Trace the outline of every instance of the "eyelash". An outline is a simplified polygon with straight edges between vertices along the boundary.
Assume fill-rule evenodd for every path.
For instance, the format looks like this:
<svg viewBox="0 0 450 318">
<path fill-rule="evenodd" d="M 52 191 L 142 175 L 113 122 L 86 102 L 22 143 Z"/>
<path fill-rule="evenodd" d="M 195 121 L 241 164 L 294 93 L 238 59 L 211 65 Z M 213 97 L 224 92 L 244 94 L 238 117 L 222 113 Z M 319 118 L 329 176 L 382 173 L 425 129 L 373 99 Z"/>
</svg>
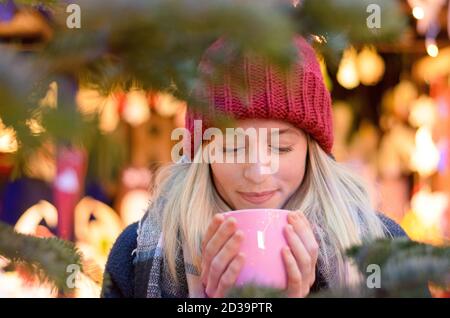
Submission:
<svg viewBox="0 0 450 318">
<path fill-rule="evenodd" d="M 238 148 L 228 149 L 224 148 L 223 151 L 226 152 L 232 152 L 236 153 L 239 149 L 240 150 L 244 148 Z"/>
<path fill-rule="evenodd" d="M 271 148 L 276 150 L 274 151 L 277 151 L 281 153 L 285 153 L 289 152 L 293 150 L 292 147 L 284 147 L 278 148 L 272 147 Z"/>
</svg>

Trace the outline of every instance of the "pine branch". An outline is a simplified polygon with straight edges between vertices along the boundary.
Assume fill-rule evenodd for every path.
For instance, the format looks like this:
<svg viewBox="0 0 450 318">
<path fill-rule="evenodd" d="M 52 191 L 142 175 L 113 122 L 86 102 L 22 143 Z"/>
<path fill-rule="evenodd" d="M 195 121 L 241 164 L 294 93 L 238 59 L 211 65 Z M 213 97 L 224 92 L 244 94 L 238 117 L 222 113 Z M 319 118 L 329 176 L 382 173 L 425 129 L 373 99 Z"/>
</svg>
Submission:
<svg viewBox="0 0 450 318">
<path fill-rule="evenodd" d="M 72 264 L 77 265 L 82 271 L 81 258 L 81 254 L 71 242 L 66 241 L 55 238 L 38 238 L 31 236 L 21 234 L 16 232 L 9 226 L 0 221 L 0 255 L 11 261 L 11 263 L 8 267 L 15 267 L 18 265 L 23 268 L 30 274 L 37 277 L 42 282 L 50 282 L 63 293 L 72 291 L 66 282 L 69 274 L 67 271 L 68 266 Z"/>
<path fill-rule="evenodd" d="M 0 107 L 1 111 L 0 115 L 0 119 L 5 126 L 13 128 L 19 145 L 18 151 L 14 154 L 16 163 L 13 177 L 17 176 L 24 166 L 26 161 L 35 151 L 41 147 L 43 140 L 41 137 L 33 134 L 27 125 L 27 120 L 35 117 L 37 110 L 37 96 L 45 94 L 43 89 L 39 87 L 38 69 L 33 63 L 33 58 L 22 55 L 15 51 L 0 46 Z"/>
<path fill-rule="evenodd" d="M 133 0 L 135 1 L 116 0 L 108 2 L 108 7 L 97 1 L 79 1 L 83 16 L 82 29 L 72 30 L 65 28 L 65 19 L 57 20 L 59 27 L 53 40 L 44 54 L 45 58 L 52 61 L 51 65 L 55 73 L 81 73 L 84 80 L 96 85 L 101 84 L 107 89 L 118 84 L 138 82 L 146 89 L 157 90 L 170 90 L 180 98 L 186 99 L 196 83 L 197 64 L 204 50 L 219 36 L 226 36 L 233 41 L 238 49 L 252 49 L 282 64 L 293 60 L 292 49 L 289 39 L 292 35 L 292 23 L 284 16 L 270 7 L 257 2 L 252 3 L 225 1 L 163 0 L 153 1 Z"/>
<path fill-rule="evenodd" d="M 406 238 L 397 238 L 395 239 L 382 239 L 350 248 L 347 253 L 355 262 L 363 278 L 361 284 L 350 288 L 343 288 L 324 291 L 312 296 L 317 297 L 429 297 L 430 293 L 428 287 L 430 283 L 445 289 L 450 287 L 450 246 L 448 245 L 438 247 L 412 241 Z M 380 288 L 369 288 L 366 281 L 373 272 L 366 270 L 370 264 L 378 265 L 380 269 Z"/>
<path fill-rule="evenodd" d="M 39 99 L 44 96 L 49 83 L 55 79 L 58 83 L 68 77 L 79 79 L 81 84 L 101 89 L 105 94 L 116 88 L 128 89 L 137 83 L 145 89 L 168 90 L 178 98 L 187 100 L 191 105 L 201 107 L 203 102 L 194 102 L 189 93 L 197 82 L 197 64 L 203 51 L 220 35 L 228 35 L 239 46 L 255 49 L 282 63 L 289 60 L 291 28 L 288 21 L 279 13 L 271 12 L 270 8 L 259 4 L 233 4 L 228 1 L 217 1 L 205 2 L 188 0 L 174 1 L 113 0 L 106 5 L 98 1 L 79 1 L 82 11 L 82 29 L 69 30 L 65 25 L 67 14 L 60 5 L 54 8 L 54 20 L 55 36 L 45 49 L 23 58 L 18 52 L 0 47 L 2 58 L 0 62 L 0 95 L 1 117 L 5 124 L 14 128 L 20 146 L 16 156 L 15 177 L 24 168 L 26 160 L 46 141 L 74 143 L 88 147 L 96 128 L 95 119 L 84 116 L 77 111 L 73 101 L 61 106 L 61 100 L 57 109 L 39 107 Z M 26 124 L 29 119 L 37 117 L 45 129 L 43 134 L 33 135 Z"/>
<path fill-rule="evenodd" d="M 359 266 L 360 270 L 364 272 L 369 264 L 378 264 L 382 266 L 393 260 L 401 262 L 409 258 L 418 256 L 425 257 L 433 257 L 445 259 L 450 261 L 450 248 L 448 244 L 443 246 L 434 246 L 418 242 L 412 241 L 407 238 L 398 238 L 394 239 L 380 239 L 370 243 L 366 243 L 359 246 L 353 247 L 347 250 L 347 255 L 353 258 Z"/>
<path fill-rule="evenodd" d="M 201 111 L 207 109 L 204 101 L 196 99 L 191 93 L 193 88 L 202 84 L 197 72 L 197 65 L 205 49 L 220 36 L 226 36 L 236 55 L 244 51 L 251 50 L 264 56 L 283 67 L 287 67 L 294 57 L 291 39 L 294 32 L 308 36 L 312 34 L 320 36 L 326 40 L 318 47 L 332 62 L 349 43 L 393 40 L 400 36 L 405 19 L 399 9 L 399 1 L 383 0 L 370 1 L 328 0 L 321 1 L 305 0 L 296 9 L 287 1 L 239 1 L 221 0 L 211 1 L 189 0 L 111 0 L 106 6 L 102 1 L 81 0 L 75 2 L 81 6 L 81 29 L 69 29 L 66 24 L 67 14 L 63 3 L 49 0 L 43 1 L 24 0 L 19 2 L 21 6 L 34 5 L 44 5 L 50 9 L 53 15 L 51 25 L 55 32 L 54 37 L 44 48 L 26 57 L 20 56 L 19 52 L 0 48 L 0 96 L 1 116 L 5 125 L 15 128 L 20 147 L 16 155 L 16 172 L 20 171 L 31 154 L 47 141 L 75 143 L 84 146 L 91 140 L 96 128 L 95 119 L 78 113 L 73 101 L 66 101 L 56 109 L 43 109 L 38 106 L 51 80 L 64 81 L 68 76 L 81 84 L 102 90 L 106 94 L 118 88 L 126 90 L 133 86 L 139 86 L 146 90 L 167 91 Z M 368 4 L 377 5 L 381 8 L 382 26 L 374 31 L 366 26 Z M 32 134 L 26 123 L 30 118 L 39 118 L 45 129 L 45 133 L 38 135 Z M 219 73 L 227 61 L 224 54 L 213 57 Z M 220 118 L 217 123 L 219 127 L 227 123 L 227 118 Z"/>
<path fill-rule="evenodd" d="M 347 253 L 356 263 L 363 278 L 360 284 L 353 286 L 348 286 L 340 288 L 325 289 L 316 293 L 311 293 L 308 297 L 317 298 L 342 297 L 346 298 L 359 297 L 429 297 L 430 293 L 428 287 L 430 283 L 445 289 L 450 287 L 450 245 L 437 247 L 412 241 L 405 239 L 399 238 L 397 239 L 382 239 L 350 248 Z M 227 297 L 259 298 L 270 297 L 285 297 L 285 291 L 251 284 L 232 289 Z M 369 288 L 366 279 L 373 273 L 366 271 L 368 265 L 375 264 L 380 267 L 380 288 Z"/>
<path fill-rule="evenodd" d="M 355 45 L 383 43 L 390 43 L 400 40 L 408 25 L 408 18 L 402 11 L 400 1 L 384 0 L 360 0 L 356 1 L 346 0 L 325 0 L 321 1 L 307 0 L 303 0 L 298 8 L 294 9 L 291 13 L 292 20 L 295 21 L 296 31 L 306 36 L 313 34 L 322 38 L 322 43 L 317 43 L 316 47 L 320 50 L 325 57 L 329 66 L 337 67 L 341 55 L 344 49 L 350 45 Z M 380 8 L 380 28 L 369 26 L 367 20 L 372 12 L 368 10 L 369 6 Z"/>
</svg>

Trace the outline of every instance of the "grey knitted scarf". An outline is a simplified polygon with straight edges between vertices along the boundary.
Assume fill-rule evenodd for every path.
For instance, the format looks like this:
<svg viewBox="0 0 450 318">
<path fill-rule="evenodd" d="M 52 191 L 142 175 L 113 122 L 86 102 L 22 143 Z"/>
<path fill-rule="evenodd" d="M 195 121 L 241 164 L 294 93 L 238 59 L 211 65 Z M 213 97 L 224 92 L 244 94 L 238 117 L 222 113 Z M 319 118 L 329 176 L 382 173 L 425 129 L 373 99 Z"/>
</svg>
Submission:
<svg viewBox="0 0 450 318">
<path fill-rule="evenodd" d="M 135 297 L 144 298 L 173 298 L 204 297 L 204 294 L 198 271 L 191 263 L 187 252 L 187 248 L 177 250 L 176 261 L 177 283 L 171 275 L 167 263 L 164 258 L 164 247 L 160 219 L 161 221 L 161 217 L 155 217 L 163 211 L 166 200 L 164 197 L 159 197 L 151 205 L 149 210 L 141 220 L 138 228 L 137 247 L 135 251 L 134 263 L 135 273 Z"/>
</svg>

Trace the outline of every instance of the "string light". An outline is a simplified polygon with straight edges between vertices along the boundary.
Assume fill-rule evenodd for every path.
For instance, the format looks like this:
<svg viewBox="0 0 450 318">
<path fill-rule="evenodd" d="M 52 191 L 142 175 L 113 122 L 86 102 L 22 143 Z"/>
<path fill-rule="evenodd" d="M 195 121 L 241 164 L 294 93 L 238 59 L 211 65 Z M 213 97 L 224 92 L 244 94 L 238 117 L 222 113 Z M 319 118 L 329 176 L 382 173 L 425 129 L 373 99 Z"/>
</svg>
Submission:
<svg viewBox="0 0 450 318">
<path fill-rule="evenodd" d="M 434 22 L 432 23 L 431 23 L 426 33 L 426 40 L 425 38 L 426 49 L 429 56 L 434 57 L 438 56 L 439 52 L 439 49 L 436 42 L 436 38 L 440 30 L 440 28 L 439 23 L 435 22 Z"/>
<path fill-rule="evenodd" d="M 355 48 L 351 47 L 346 49 L 340 62 L 339 68 L 337 74 L 337 79 L 340 85 L 348 89 L 352 89 L 358 86 L 360 82 L 358 76 L 356 62 L 356 53 Z"/>
<path fill-rule="evenodd" d="M 10 127 L 5 127 L 3 123 L 0 118 L 0 152 L 7 153 L 13 153 L 17 151 L 18 147 L 18 145 L 14 129 Z"/>
<path fill-rule="evenodd" d="M 410 114 L 409 115 L 409 121 L 412 126 L 416 127 L 420 127 L 424 126 L 429 127 L 433 127 L 436 121 L 437 114 L 436 113 L 436 105 L 434 101 L 430 96 L 423 95 L 413 102 Z"/>
<path fill-rule="evenodd" d="M 429 128 L 425 127 L 422 127 L 417 130 L 415 138 L 415 149 L 412 155 L 411 162 L 413 169 L 419 173 L 422 177 L 427 177 L 433 174 L 436 170 L 438 166 L 440 158 L 440 153 L 433 141 L 431 132 Z"/>
<path fill-rule="evenodd" d="M 372 47 L 365 46 L 362 50 L 358 55 L 357 60 L 358 72 L 359 78 L 362 84 L 367 85 L 374 85 L 379 82 L 383 75 L 385 70 L 385 65 L 383 60 L 381 56 L 377 54 L 376 48 Z"/>
<path fill-rule="evenodd" d="M 426 228 L 439 223 L 448 204 L 448 199 L 446 194 L 442 192 L 431 192 L 429 188 L 424 188 L 413 196 L 411 203 L 412 210 L 414 211 Z"/>
<path fill-rule="evenodd" d="M 126 96 L 126 104 L 123 111 L 122 115 L 125 121 L 126 121 L 133 126 L 138 126 L 144 123 L 149 119 L 151 114 L 148 103 L 146 93 L 141 90 L 131 90 Z"/>
<path fill-rule="evenodd" d="M 419 20 L 423 19 L 425 14 L 423 8 L 419 6 L 417 6 L 413 8 L 412 13 L 415 19 Z"/>
<path fill-rule="evenodd" d="M 436 41 L 433 40 L 433 41 L 426 44 L 427 48 L 427 52 L 429 56 L 434 57 L 438 56 L 439 54 L 439 49 L 437 45 L 436 46 Z"/>
<path fill-rule="evenodd" d="M 327 43 L 327 40 L 325 36 L 321 35 L 311 35 L 312 39 L 318 43 L 323 44 L 323 43 Z"/>
<path fill-rule="evenodd" d="M 161 93 L 163 92 L 159 93 L 155 96 L 155 101 L 154 106 L 159 115 L 163 116 L 164 117 L 171 117 L 173 116 L 181 110 L 185 103 L 185 102 L 181 101 L 177 99 L 172 95 L 168 93 Z"/>
<path fill-rule="evenodd" d="M 115 130 L 118 125 L 120 119 L 117 107 L 118 102 L 116 97 L 112 94 L 107 97 L 104 103 L 103 108 L 100 113 L 100 117 L 99 126 L 100 130 L 105 133 L 109 133 Z"/>
</svg>

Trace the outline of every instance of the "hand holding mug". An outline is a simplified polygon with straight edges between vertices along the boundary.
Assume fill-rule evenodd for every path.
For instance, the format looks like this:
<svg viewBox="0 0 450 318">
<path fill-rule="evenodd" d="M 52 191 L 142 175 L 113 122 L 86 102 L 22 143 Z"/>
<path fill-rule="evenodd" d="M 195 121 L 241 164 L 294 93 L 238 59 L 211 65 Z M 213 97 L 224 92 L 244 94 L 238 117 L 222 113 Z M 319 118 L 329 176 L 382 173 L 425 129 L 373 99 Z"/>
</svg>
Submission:
<svg viewBox="0 0 450 318">
<path fill-rule="evenodd" d="M 318 244 L 314 236 L 311 225 L 304 215 L 298 211 L 292 211 L 272 209 L 254 209 L 252 210 L 240 210 L 215 215 L 209 225 L 202 243 L 202 260 L 201 279 L 207 297 L 224 297 L 234 285 L 241 286 L 248 283 L 254 283 L 284 289 L 288 297 L 303 297 L 307 296 L 315 280 L 315 271 L 318 255 Z"/>
<path fill-rule="evenodd" d="M 233 217 L 226 220 L 222 214 L 216 214 L 210 223 L 202 243 L 202 252 L 201 279 L 202 283 L 205 288 L 205 293 L 207 297 L 224 297 L 230 289 L 234 286 L 240 272 L 244 264 L 244 254 L 239 252 L 243 238 L 243 234 L 241 230 L 237 230 L 236 221 Z"/>
<path fill-rule="evenodd" d="M 314 236 L 311 225 L 303 213 L 297 212 L 293 212 L 288 215 L 288 224 L 285 228 L 285 235 L 288 245 L 283 248 L 283 259 L 287 273 L 288 278 L 287 289 L 287 293 L 288 297 L 306 297 L 309 293 L 311 287 L 315 280 L 315 270 L 318 257 L 319 246 Z"/>
</svg>

